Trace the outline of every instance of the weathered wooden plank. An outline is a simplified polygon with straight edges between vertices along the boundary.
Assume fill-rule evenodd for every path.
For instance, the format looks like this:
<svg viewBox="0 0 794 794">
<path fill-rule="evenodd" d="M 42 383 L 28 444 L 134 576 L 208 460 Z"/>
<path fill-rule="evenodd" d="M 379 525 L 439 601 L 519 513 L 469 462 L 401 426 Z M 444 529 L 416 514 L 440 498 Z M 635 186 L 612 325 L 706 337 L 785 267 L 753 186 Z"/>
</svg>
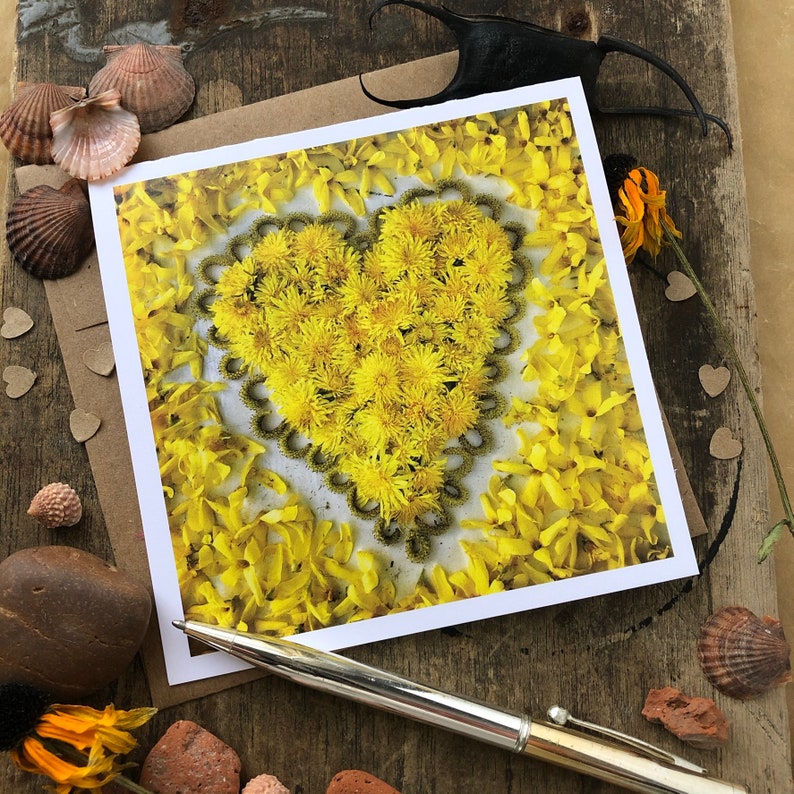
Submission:
<svg viewBox="0 0 794 794">
<path fill-rule="evenodd" d="M 705 396 L 697 383 L 697 366 L 722 361 L 710 327 L 695 301 L 674 305 L 665 299 L 663 275 L 675 265 L 666 253 L 654 269 L 633 265 L 632 279 L 657 386 L 712 535 L 696 542 L 700 556 L 723 524 L 732 530 L 708 572 L 663 615 L 655 612 L 679 592 L 680 584 L 668 584 L 358 648 L 350 655 L 467 694 L 537 714 L 556 701 L 589 719 L 612 725 L 679 752 L 680 746 L 638 715 L 647 689 L 670 683 L 693 694 L 713 695 L 698 668 L 694 647 L 697 628 L 713 607 L 736 602 L 762 613 L 775 611 L 772 566 L 755 566 L 754 554 L 766 523 L 765 462 L 752 417 L 736 384 L 716 402 Z M 186 62 L 199 87 L 193 117 L 449 49 L 454 41 L 437 23 L 412 12 L 387 9 L 368 32 L 364 4 L 349 0 L 278 7 L 265 2 L 126 0 L 75 2 L 21 4 L 18 79 L 85 84 L 101 64 L 101 44 L 138 38 L 189 45 Z M 207 727 L 239 750 L 247 777 L 269 770 L 298 792 L 322 792 L 333 773 L 345 767 L 367 768 L 407 792 L 607 792 L 614 788 L 268 678 L 165 711 L 139 732 L 142 747 L 131 755 L 138 761 L 171 721 L 188 717 Z M 112 558 L 84 450 L 72 440 L 67 425 L 72 403 L 41 285 L 12 265 L 2 249 L 2 306 L 23 306 L 37 321 L 33 332 L 0 349 L 1 363 L 25 363 L 39 373 L 37 385 L 24 401 L 0 400 L 2 555 L 33 544 L 63 542 Z M 704 140 L 693 121 L 606 117 L 595 122 L 603 152 L 630 151 L 659 173 L 670 189 L 669 204 L 684 233 L 684 245 L 731 329 L 754 380 L 758 378 L 740 145 L 732 158 L 715 129 Z M 573 11 L 587 14 L 593 35 L 607 32 L 640 43 L 668 59 L 689 79 L 706 107 L 739 128 L 727 2 L 509 2 L 458 1 L 455 10 L 509 14 L 560 29 Z M 751 786 L 754 793 L 788 790 L 787 725 L 782 694 L 776 691 L 748 705 L 715 698 L 733 723 L 734 740 L 724 753 L 685 753 L 722 776 Z M 617 54 L 604 64 L 603 103 L 684 105 L 677 88 L 657 72 Z M 83 495 L 86 519 L 66 536 L 39 529 L 25 513 L 30 496 L 42 483 L 57 479 L 71 481 Z M 128 706 L 148 702 L 144 675 L 138 665 L 94 700 Z M 716 462 L 708 454 L 708 438 L 719 424 L 730 426 L 745 444 L 741 461 Z M 34 792 L 40 785 L 7 768 L 0 766 L 0 792 Z M 411 87 L 429 95 L 439 86 Z"/>
</svg>

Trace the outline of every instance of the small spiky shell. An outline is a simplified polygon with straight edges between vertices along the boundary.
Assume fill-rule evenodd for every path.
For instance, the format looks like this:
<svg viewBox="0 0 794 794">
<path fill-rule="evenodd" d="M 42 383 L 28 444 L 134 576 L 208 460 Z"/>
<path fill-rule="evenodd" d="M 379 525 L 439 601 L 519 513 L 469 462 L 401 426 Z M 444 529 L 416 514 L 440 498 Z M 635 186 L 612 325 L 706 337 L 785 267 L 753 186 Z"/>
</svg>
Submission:
<svg viewBox="0 0 794 794">
<path fill-rule="evenodd" d="M 120 91 L 113 89 L 88 98 L 51 114 L 50 123 L 53 134 L 51 149 L 54 162 L 73 177 L 90 181 L 104 178 L 114 173 L 127 164 L 137 150 L 140 142 L 140 125 L 135 114 L 120 106 Z"/>
<path fill-rule="evenodd" d="M 9 210 L 6 227 L 6 237 L 9 249 L 14 257 L 25 270 L 40 278 L 61 278 L 75 271 L 93 246 L 94 237 L 89 203 L 78 181 L 72 178 L 59 189 L 46 185 L 38 185 L 22 193 L 12 204 Z"/>
<path fill-rule="evenodd" d="M 122 106 L 137 115 L 142 133 L 152 132 L 170 126 L 185 113 L 192 103 L 195 93 L 195 82 L 184 66 L 180 47 L 172 45 L 152 45 L 140 42 L 133 45 L 117 46 L 104 46 L 107 64 L 95 74 L 89 85 L 89 93 L 93 94 L 115 88 L 120 90 Z"/>
<path fill-rule="evenodd" d="M 772 688 L 792 680 L 790 657 L 791 650 L 786 640 L 780 621 L 767 616 L 761 619 L 748 609 L 738 606 L 728 606 L 715 611 L 702 625 L 698 645 L 698 653 L 702 669 L 711 683 L 726 695 L 743 700 L 750 699 L 761 695 Z"/>
<path fill-rule="evenodd" d="M 11 154 L 27 163 L 38 164 L 52 163 L 51 146 L 52 133 L 50 125 L 50 116 L 54 111 L 71 105 L 85 97 L 85 90 L 79 87 L 58 85 L 51 83 L 28 83 L 20 82 L 15 98 L 0 116 L 0 138 Z"/>
<path fill-rule="evenodd" d="M 45 528 L 68 527 L 74 526 L 80 519 L 82 515 L 82 506 L 78 495 L 70 486 L 64 483 L 59 482 L 49 484 L 42 488 L 34 497 L 27 512 L 38 520 Z"/>
</svg>

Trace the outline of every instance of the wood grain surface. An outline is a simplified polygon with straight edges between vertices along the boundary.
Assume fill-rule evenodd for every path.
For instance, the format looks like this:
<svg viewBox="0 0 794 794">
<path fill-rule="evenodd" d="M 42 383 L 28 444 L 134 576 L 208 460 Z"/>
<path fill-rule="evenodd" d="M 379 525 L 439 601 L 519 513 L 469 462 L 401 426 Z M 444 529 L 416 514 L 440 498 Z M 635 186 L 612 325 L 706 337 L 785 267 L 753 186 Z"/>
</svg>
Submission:
<svg viewBox="0 0 794 794">
<path fill-rule="evenodd" d="M 735 381 L 717 401 L 705 395 L 696 377 L 699 365 L 725 363 L 706 317 L 695 300 L 671 304 L 664 295 L 666 273 L 675 266 L 668 251 L 651 267 L 632 265 L 632 282 L 656 385 L 710 532 L 695 542 L 701 560 L 720 530 L 728 534 L 713 562 L 685 593 L 677 582 L 385 642 L 352 650 L 350 656 L 489 702 L 542 715 L 550 704 L 560 703 L 582 718 L 609 725 L 684 755 L 754 793 L 791 791 L 788 724 L 782 688 L 744 704 L 714 692 L 699 670 L 695 648 L 698 627 L 713 609 L 736 602 L 760 614 L 777 614 L 773 565 L 756 565 L 755 554 L 768 522 L 766 461 L 752 414 Z M 17 80 L 85 84 L 102 64 L 101 45 L 139 40 L 182 44 L 198 89 L 191 118 L 454 48 L 453 38 L 435 22 L 413 12 L 387 8 L 369 31 L 366 15 L 370 5 L 352 0 L 279 5 L 258 0 L 104 0 L 33 2 L 20 3 Z M 759 378 L 730 12 L 727 0 L 594 0 L 590 2 L 454 0 L 456 11 L 506 14 L 564 31 L 575 13 L 589 20 L 588 38 L 608 33 L 636 42 L 664 57 L 687 77 L 706 109 L 727 119 L 736 132 L 737 148 L 731 156 L 715 127 L 705 139 L 691 120 L 605 117 L 595 121 L 602 153 L 630 152 L 659 174 L 669 189 L 668 204 L 684 233 L 684 246 L 729 327 L 753 380 Z M 160 712 L 138 735 L 141 746 L 130 755 L 137 763 L 173 720 L 193 719 L 233 746 L 241 754 L 244 779 L 267 771 L 278 776 L 294 793 L 321 794 L 334 773 L 345 768 L 365 768 L 408 794 L 456 792 L 609 792 L 614 787 L 270 678 Z M 67 543 L 113 559 L 84 449 L 69 434 L 68 417 L 73 405 L 41 284 L 10 262 L 4 246 L 0 254 L 0 306 L 23 307 L 35 320 L 34 330 L 0 349 L 0 365 L 23 364 L 38 372 L 36 387 L 22 400 L 0 399 L 0 557 L 35 544 Z M 731 743 L 721 752 L 692 751 L 639 715 L 647 690 L 671 684 L 692 695 L 713 696 L 731 722 Z M 620 54 L 606 60 L 601 76 L 602 104 L 684 106 L 679 90 L 655 70 Z M 53 480 L 69 481 L 83 496 L 85 519 L 66 535 L 42 529 L 25 513 L 33 492 Z M 120 709 L 148 703 L 148 690 L 138 662 L 118 681 L 90 699 L 97 706 L 113 700 Z M 709 437 L 719 425 L 727 425 L 745 446 L 739 460 L 717 461 L 708 454 Z M 0 793 L 41 791 L 41 781 L 18 773 L 5 758 L 0 760 Z M 430 94 L 440 86 L 408 86 L 409 94 Z"/>
</svg>

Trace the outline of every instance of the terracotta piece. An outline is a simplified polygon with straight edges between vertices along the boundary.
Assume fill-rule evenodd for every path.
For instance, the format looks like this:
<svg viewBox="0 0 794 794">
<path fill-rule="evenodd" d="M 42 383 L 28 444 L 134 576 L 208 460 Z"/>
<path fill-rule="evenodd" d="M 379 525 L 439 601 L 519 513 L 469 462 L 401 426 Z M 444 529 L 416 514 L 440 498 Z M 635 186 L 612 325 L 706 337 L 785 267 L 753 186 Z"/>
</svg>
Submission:
<svg viewBox="0 0 794 794">
<path fill-rule="evenodd" d="M 669 731 L 686 743 L 702 749 L 711 749 L 723 746 L 727 743 L 729 735 L 729 724 L 725 716 L 711 699 L 700 697 L 691 697 L 670 686 L 660 689 L 651 689 L 646 699 L 642 715 L 651 722 L 660 723 Z"/>
<path fill-rule="evenodd" d="M 204 728 L 189 720 L 180 720 L 172 725 L 152 749 L 143 763 L 139 783 L 155 794 L 186 794 L 190 792 L 205 792 L 213 794 L 237 794 L 240 790 L 240 759 L 234 750 Z"/>
<path fill-rule="evenodd" d="M 375 776 L 360 770 L 344 770 L 335 775 L 329 784 L 325 794 L 401 794 L 398 790 Z"/>
<path fill-rule="evenodd" d="M 758 697 L 773 687 L 792 681 L 790 657 L 791 649 L 785 638 L 781 622 L 768 616 L 761 619 L 748 609 L 740 606 L 727 606 L 714 612 L 702 625 L 698 646 L 699 659 L 703 670 L 710 682 L 726 695 L 743 700 Z"/>
</svg>

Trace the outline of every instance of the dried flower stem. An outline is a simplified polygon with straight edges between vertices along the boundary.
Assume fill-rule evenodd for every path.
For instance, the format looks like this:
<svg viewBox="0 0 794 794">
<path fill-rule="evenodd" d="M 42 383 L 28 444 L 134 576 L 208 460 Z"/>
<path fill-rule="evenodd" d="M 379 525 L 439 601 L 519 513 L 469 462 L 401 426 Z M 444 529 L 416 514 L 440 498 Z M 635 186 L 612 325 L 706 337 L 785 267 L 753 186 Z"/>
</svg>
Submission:
<svg viewBox="0 0 794 794">
<path fill-rule="evenodd" d="M 139 785 L 123 775 L 118 775 L 112 779 L 116 784 L 130 791 L 135 792 L 135 794 L 153 794 L 150 790 Z"/>
<path fill-rule="evenodd" d="M 661 223 L 666 240 L 672 248 L 685 273 L 693 284 L 703 305 L 716 328 L 719 336 L 726 348 L 740 379 L 761 432 L 772 468 L 785 514 L 785 518 L 775 524 L 764 539 L 758 553 L 758 561 L 762 563 L 769 555 L 785 528 L 794 536 L 794 514 L 783 477 L 781 468 L 760 406 L 756 398 L 754 390 L 735 347 L 724 324 L 668 224 L 663 219 Z"/>
</svg>

